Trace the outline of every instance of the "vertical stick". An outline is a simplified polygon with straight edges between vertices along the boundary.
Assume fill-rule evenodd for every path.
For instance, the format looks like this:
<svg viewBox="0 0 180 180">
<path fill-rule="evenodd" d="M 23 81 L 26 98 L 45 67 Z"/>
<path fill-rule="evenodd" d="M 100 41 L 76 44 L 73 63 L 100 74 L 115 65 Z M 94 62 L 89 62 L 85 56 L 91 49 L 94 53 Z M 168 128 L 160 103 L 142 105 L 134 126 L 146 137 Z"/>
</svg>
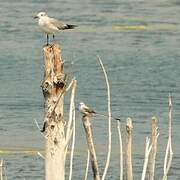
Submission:
<svg viewBox="0 0 180 180">
<path fill-rule="evenodd" d="M 121 130 L 121 126 L 120 121 L 117 121 L 117 125 L 119 138 L 119 144 L 120 148 L 119 146 L 120 152 L 120 180 L 123 180 L 123 148 L 122 141 Z"/>
<path fill-rule="evenodd" d="M 72 110 L 73 112 L 72 117 L 73 115 L 72 120 L 73 118 L 72 129 L 73 133 L 72 140 L 72 146 L 71 151 L 70 164 L 69 179 L 70 180 L 72 179 L 72 174 L 73 160 L 74 153 L 75 139 L 75 107 L 74 98 L 73 96 Z M 73 87 L 74 91 L 72 90 L 75 94 L 76 81 L 75 80 L 75 85 Z"/>
<path fill-rule="evenodd" d="M 164 175 L 162 179 L 162 180 L 166 180 L 167 178 L 168 173 L 171 166 L 172 159 L 173 157 L 172 144 L 171 140 L 172 134 L 172 98 L 170 94 L 169 95 L 169 112 L 168 116 L 169 116 L 168 120 L 169 122 L 168 137 L 168 142 L 167 144 L 165 157 L 164 162 Z"/>
<path fill-rule="evenodd" d="M 87 180 L 88 174 L 89 164 L 90 154 L 88 149 L 87 154 L 87 160 L 86 167 L 84 180 Z"/>
<path fill-rule="evenodd" d="M 106 162 L 104 170 L 102 177 L 102 180 L 104 180 L 106 176 L 108 169 L 110 161 L 111 155 L 111 149 L 112 139 L 111 124 L 112 117 L 110 116 L 112 116 L 111 109 L 111 96 L 109 82 L 107 74 L 103 64 L 100 58 L 98 58 L 100 64 L 104 74 L 107 88 L 108 104 L 108 150 Z"/>
<path fill-rule="evenodd" d="M 1 160 L 0 165 L 0 180 L 3 180 L 3 160 Z"/>
<path fill-rule="evenodd" d="M 90 119 L 91 117 L 90 113 L 89 115 L 83 115 L 82 119 L 84 128 L 85 130 L 86 135 L 86 139 L 88 147 L 90 153 L 90 157 L 91 163 L 94 179 L 95 180 L 100 180 L 100 176 L 98 166 L 96 155 L 96 153 L 93 141 L 92 128 Z"/>
<path fill-rule="evenodd" d="M 149 180 L 154 180 L 155 174 L 155 165 L 157 150 L 157 141 L 159 134 L 158 132 L 157 119 L 156 117 L 152 117 L 151 128 L 151 141 L 152 149 L 150 154 L 148 167 L 149 175 Z"/>
<path fill-rule="evenodd" d="M 144 161 L 143 169 L 142 173 L 141 180 L 145 180 L 147 167 L 148 163 L 149 155 L 151 151 L 152 147 L 152 145 L 150 145 L 150 140 L 147 136 L 146 138 L 145 152 Z"/>
<path fill-rule="evenodd" d="M 59 45 L 53 44 L 43 48 L 45 65 L 44 70 L 44 79 L 42 83 L 42 89 L 45 100 L 44 104 L 45 110 L 43 131 L 46 137 L 46 148 L 45 171 L 45 180 L 64 180 L 65 176 L 65 163 L 64 159 L 65 153 L 65 146 L 64 123 L 64 114 L 63 116 L 64 107 L 63 109 L 64 99 L 65 77 L 63 70 L 63 61 L 61 57 L 61 53 Z"/>
<path fill-rule="evenodd" d="M 129 118 L 128 117 L 126 126 L 127 136 L 127 145 L 126 149 L 127 147 L 126 154 L 126 158 L 127 174 L 127 180 L 133 180 L 133 176 L 132 165 L 132 133 L 133 127 L 132 120 L 133 119 Z"/>
</svg>

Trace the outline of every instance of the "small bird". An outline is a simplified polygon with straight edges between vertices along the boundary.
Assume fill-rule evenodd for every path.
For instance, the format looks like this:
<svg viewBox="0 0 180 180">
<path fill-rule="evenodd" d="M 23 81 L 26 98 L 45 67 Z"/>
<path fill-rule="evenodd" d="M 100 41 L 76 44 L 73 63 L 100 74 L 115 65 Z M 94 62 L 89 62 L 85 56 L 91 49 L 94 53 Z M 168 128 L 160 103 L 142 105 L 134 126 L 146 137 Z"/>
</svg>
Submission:
<svg viewBox="0 0 180 180">
<path fill-rule="evenodd" d="M 105 117 L 109 117 L 107 115 L 95 112 L 94 110 L 89 107 L 84 104 L 86 103 L 80 102 L 79 105 L 79 110 L 82 114 L 86 115 L 90 115 L 94 114 Z M 121 119 L 119 118 L 110 117 L 115 120 L 121 121 Z"/>
<path fill-rule="evenodd" d="M 96 114 L 96 112 L 87 106 L 84 104 L 86 103 L 80 102 L 79 109 L 81 113 L 85 115 L 92 114 Z"/>
<path fill-rule="evenodd" d="M 49 43 L 49 35 L 52 34 L 53 36 L 53 40 L 55 37 L 55 33 L 62 30 L 73 29 L 78 26 L 74 25 L 68 24 L 66 24 L 54 18 L 48 17 L 48 15 L 44 12 L 39 12 L 35 17 L 34 15 L 34 19 L 38 18 L 39 19 L 38 21 L 39 27 L 40 25 L 41 30 L 47 34 L 47 46 Z"/>
</svg>

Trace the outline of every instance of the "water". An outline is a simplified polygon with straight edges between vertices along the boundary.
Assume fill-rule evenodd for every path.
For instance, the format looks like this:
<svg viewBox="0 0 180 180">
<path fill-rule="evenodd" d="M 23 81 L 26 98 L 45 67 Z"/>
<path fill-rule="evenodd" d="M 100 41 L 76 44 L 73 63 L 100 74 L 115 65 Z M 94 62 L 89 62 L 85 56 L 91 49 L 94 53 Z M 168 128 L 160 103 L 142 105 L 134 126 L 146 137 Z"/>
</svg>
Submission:
<svg viewBox="0 0 180 180">
<path fill-rule="evenodd" d="M 179 96 L 180 82 L 179 60 L 180 56 L 180 26 L 179 22 L 180 16 L 180 4 L 177 0 L 169 1 L 158 0 L 154 1 L 132 0 L 124 1 L 114 0 L 110 1 L 102 0 L 97 1 L 91 0 L 74 0 L 60 1 L 56 0 L 48 1 L 39 0 L 19 1 L 1 0 L 0 10 L 1 14 L 0 40 L 1 44 L 0 49 L 0 118 L 1 122 L 0 133 L 1 149 L 9 149 L 16 153 L 9 153 L 0 155 L 6 162 L 8 179 L 42 179 L 44 172 L 43 160 L 39 156 L 21 152 L 23 150 L 34 150 L 43 149 L 45 143 L 34 122 L 34 118 L 41 124 L 43 117 L 43 99 L 40 84 L 43 77 L 43 64 L 42 47 L 46 40 L 44 35 L 39 30 L 32 16 L 42 10 L 47 10 L 48 14 L 61 19 L 66 22 L 80 25 L 76 30 L 62 33 L 56 36 L 56 41 L 61 42 L 63 57 L 66 62 L 65 66 L 68 73 L 73 71 L 78 81 L 77 97 L 76 103 L 83 101 L 100 112 L 106 112 L 107 108 L 106 88 L 102 71 L 97 61 L 97 54 L 102 58 L 111 82 L 112 98 L 112 109 L 114 116 L 121 116 L 124 122 L 127 117 L 132 117 L 134 121 L 134 139 L 133 154 L 135 179 L 139 179 L 142 169 L 145 138 L 150 132 L 150 120 L 153 115 L 158 116 L 160 132 L 157 160 L 157 180 L 162 176 L 162 167 L 167 139 L 168 93 L 173 92 L 173 143 L 174 157 L 170 174 L 170 180 L 179 179 L 180 175 L 179 115 L 180 95 Z M 84 174 L 86 159 L 86 144 L 79 113 L 77 113 L 77 132 L 73 179 L 82 179 Z M 95 140 L 101 173 L 104 167 L 107 139 L 107 122 L 98 116 L 93 121 Z M 116 122 L 113 122 L 113 135 L 112 159 L 107 179 L 118 179 L 118 150 Z M 69 107 L 66 100 L 65 108 Z M 73 60 L 75 65 L 70 66 Z"/>
</svg>

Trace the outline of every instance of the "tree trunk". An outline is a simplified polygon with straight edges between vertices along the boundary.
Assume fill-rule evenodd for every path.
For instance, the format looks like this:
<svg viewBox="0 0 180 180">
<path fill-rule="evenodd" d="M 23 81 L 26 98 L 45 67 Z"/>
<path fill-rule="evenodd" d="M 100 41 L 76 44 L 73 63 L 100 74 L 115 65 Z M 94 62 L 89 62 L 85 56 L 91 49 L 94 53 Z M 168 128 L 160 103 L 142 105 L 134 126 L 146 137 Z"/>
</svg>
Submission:
<svg viewBox="0 0 180 180">
<path fill-rule="evenodd" d="M 45 180 L 65 180 L 65 162 L 64 158 L 65 154 L 65 145 L 64 122 L 63 108 L 64 100 L 65 76 L 63 72 L 63 61 L 61 57 L 61 53 L 60 48 L 58 44 L 54 44 L 52 45 L 46 46 L 43 48 L 45 65 L 44 70 L 44 79 L 42 83 L 42 89 L 45 101 L 44 104 L 45 111 L 44 114 L 44 124 L 42 132 L 43 132 L 46 138 L 46 148 L 45 169 Z"/>
</svg>

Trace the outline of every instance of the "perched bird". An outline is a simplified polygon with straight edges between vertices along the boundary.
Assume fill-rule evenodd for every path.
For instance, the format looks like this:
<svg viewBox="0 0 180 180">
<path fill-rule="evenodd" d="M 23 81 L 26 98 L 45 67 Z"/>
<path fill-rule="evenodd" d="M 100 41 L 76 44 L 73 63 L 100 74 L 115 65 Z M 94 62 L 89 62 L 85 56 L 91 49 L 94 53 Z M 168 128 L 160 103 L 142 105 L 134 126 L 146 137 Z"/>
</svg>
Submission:
<svg viewBox="0 0 180 180">
<path fill-rule="evenodd" d="M 107 115 L 95 112 L 94 110 L 89 107 L 84 104 L 86 103 L 80 102 L 79 106 L 79 110 L 82 114 L 86 115 L 90 115 L 89 114 L 91 115 L 94 114 L 105 117 L 109 117 Z M 115 120 L 121 121 L 121 119 L 119 118 L 110 117 Z"/>
<path fill-rule="evenodd" d="M 34 19 L 39 18 L 38 23 L 43 32 L 45 32 L 47 35 L 47 46 L 49 43 L 49 35 L 52 34 L 53 36 L 53 40 L 55 36 L 55 33 L 62 30 L 73 29 L 78 26 L 74 25 L 66 24 L 54 18 L 48 17 L 48 15 L 44 12 L 39 12 L 35 17 L 34 15 Z"/>
<path fill-rule="evenodd" d="M 84 104 L 86 103 L 80 102 L 79 109 L 81 113 L 86 115 L 91 114 L 96 114 L 96 112 L 87 106 Z"/>
</svg>

